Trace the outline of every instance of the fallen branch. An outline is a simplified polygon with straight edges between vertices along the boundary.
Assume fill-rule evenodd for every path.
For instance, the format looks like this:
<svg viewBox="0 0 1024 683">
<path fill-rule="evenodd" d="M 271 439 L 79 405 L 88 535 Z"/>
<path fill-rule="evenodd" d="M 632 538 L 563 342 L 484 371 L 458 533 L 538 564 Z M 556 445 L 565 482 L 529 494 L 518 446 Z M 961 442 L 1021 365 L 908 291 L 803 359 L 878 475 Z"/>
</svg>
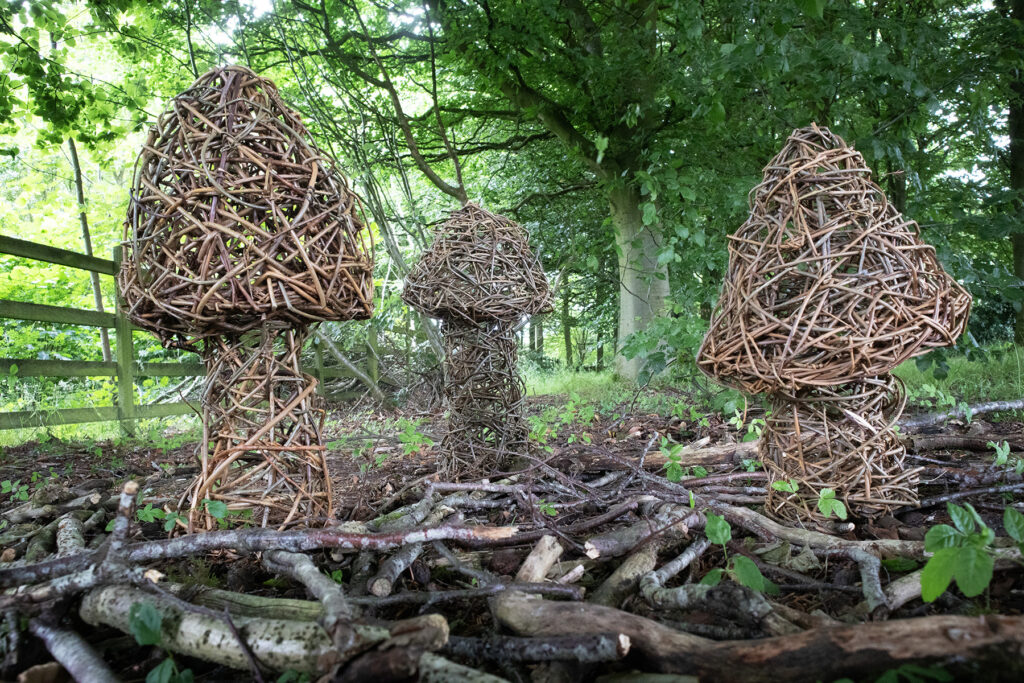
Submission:
<svg viewBox="0 0 1024 683">
<path fill-rule="evenodd" d="M 904 432 L 915 430 L 934 425 L 950 419 L 960 419 L 966 417 L 968 411 L 974 416 L 996 412 L 1020 410 L 1024 410 L 1024 399 L 1008 401 L 1000 401 L 981 403 L 968 406 L 963 406 L 947 411 L 923 415 L 914 418 L 904 419 L 899 423 Z"/>
<path fill-rule="evenodd" d="M 940 616 L 814 629 L 765 639 L 718 642 L 676 631 L 651 620 L 608 607 L 583 603 L 558 603 L 512 594 L 492 602 L 497 620 L 517 634 L 539 637 L 594 634 L 618 631 L 630 637 L 631 652 L 642 658 L 647 667 L 666 673 L 685 673 L 706 680 L 738 680 L 758 682 L 833 680 L 840 677 L 863 678 L 916 660 L 933 659 L 944 661 L 981 655 L 989 648 L 1024 645 L 1024 617 L 990 615 L 985 617 Z"/>
<path fill-rule="evenodd" d="M 78 683 L 104 683 L 115 682 L 119 679 L 102 659 L 84 639 L 75 632 L 48 625 L 37 619 L 30 619 L 29 630 L 36 636 L 41 639 L 50 653 Z"/>
<path fill-rule="evenodd" d="M 543 638 L 499 637 L 485 638 L 451 637 L 443 650 L 444 654 L 479 661 L 489 661 L 533 663 L 547 661 L 568 661 L 578 663 L 596 663 L 620 660 L 628 654 L 630 647 L 629 638 L 621 633 Z"/>
<path fill-rule="evenodd" d="M 249 660 L 225 620 L 186 610 L 166 598 L 128 586 L 116 585 L 93 589 L 83 597 L 80 613 L 83 620 L 94 626 L 102 624 L 130 633 L 129 611 L 134 603 L 149 602 L 163 615 L 161 646 L 166 649 L 240 670 L 249 670 Z M 351 624 L 350 650 L 337 651 L 328 635 L 317 623 L 265 618 L 235 617 L 237 625 L 253 655 L 259 663 L 275 671 L 291 669 L 299 672 L 316 673 L 327 668 L 326 664 L 339 657 L 343 660 L 388 637 L 388 630 L 381 628 Z"/>
</svg>

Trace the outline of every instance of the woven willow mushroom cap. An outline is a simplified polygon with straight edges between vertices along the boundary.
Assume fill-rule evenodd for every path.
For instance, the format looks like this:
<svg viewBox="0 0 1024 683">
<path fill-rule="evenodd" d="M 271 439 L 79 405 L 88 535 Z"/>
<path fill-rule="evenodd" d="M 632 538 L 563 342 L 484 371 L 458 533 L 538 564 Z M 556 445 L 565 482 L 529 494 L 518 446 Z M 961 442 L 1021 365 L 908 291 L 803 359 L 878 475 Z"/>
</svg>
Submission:
<svg viewBox="0 0 1024 683">
<path fill-rule="evenodd" d="M 441 226 L 431 247 L 406 277 L 402 298 L 410 306 L 433 317 L 445 319 L 460 319 L 470 322 L 493 320 L 513 320 L 523 315 L 533 315 L 551 310 L 551 299 L 547 280 L 539 262 L 530 249 L 526 231 L 515 222 L 470 203 L 451 214 L 450 218 Z"/>
<path fill-rule="evenodd" d="M 794 131 L 778 156 L 764 170 L 764 181 L 751 192 L 751 216 L 730 239 L 728 274 L 709 329 L 697 357 L 700 368 L 719 382 L 751 393 L 808 386 L 826 386 L 859 378 L 885 374 L 904 361 L 936 347 L 952 345 L 965 328 L 971 304 L 970 295 L 943 271 L 933 248 L 920 240 L 917 224 L 902 217 L 873 181 L 862 157 L 828 130 L 814 126 Z"/>
<path fill-rule="evenodd" d="M 269 319 L 304 325 L 319 321 L 369 318 L 372 312 L 372 251 L 365 239 L 359 201 L 330 159 L 318 149 L 297 114 L 285 105 L 273 83 L 242 66 L 211 69 L 175 99 L 153 128 L 138 160 L 124 234 L 124 260 L 119 278 L 131 321 L 157 334 L 165 344 L 195 350 L 201 338 L 224 334 L 237 336 Z"/>
</svg>

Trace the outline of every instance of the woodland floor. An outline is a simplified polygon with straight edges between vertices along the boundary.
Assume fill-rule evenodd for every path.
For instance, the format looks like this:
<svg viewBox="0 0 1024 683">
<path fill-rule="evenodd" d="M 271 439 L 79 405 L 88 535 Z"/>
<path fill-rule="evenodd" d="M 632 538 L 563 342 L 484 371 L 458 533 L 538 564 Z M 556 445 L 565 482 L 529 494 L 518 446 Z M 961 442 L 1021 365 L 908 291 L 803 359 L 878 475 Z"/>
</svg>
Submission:
<svg viewBox="0 0 1024 683">
<path fill-rule="evenodd" d="M 921 506 L 878 519 L 839 523 L 827 533 L 767 526 L 762 511 L 765 477 L 751 462 L 757 448 L 715 415 L 699 422 L 636 412 L 626 403 L 608 413 L 566 409 L 565 397 L 532 398 L 528 410 L 544 442 L 516 473 L 484 483 L 437 481 L 424 435 L 439 443 L 443 427 L 435 415 L 399 436 L 396 412 L 332 412 L 326 431 L 337 515 L 360 534 L 403 533 L 429 526 L 510 527 L 507 538 L 400 543 L 384 551 L 313 550 L 309 555 L 322 572 L 340 582 L 349 620 L 391 628 L 389 639 L 316 672 L 283 674 L 279 666 L 263 670 L 263 680 L 388 680 L 639 680 L 635 672 L 687 675 L 718 680 L 1024 680 L 1024 576 L 1019 555 L 998 561 L 989 589 L 971 600 L 952 588 L 929 604 L 912 587 L 925 559 L 921 542 L 929 527 L 950 522 L 945 502 L 971 503 L 997 537 L 1004 537 L 1003 509 L 1021 503 L 1022 477 L 1010 467 L 994 465 L 989 441 L 1007 441 L 1015 453 L 1024 450 L 1024 425 L 1019 420 L 951 422 L 907 435 L 909 462 L 922 467 Z M 86 514 L 83 553 L 104 543 L 106 522 L 117 515 L 117 497 L 127 479 L 140 483 L 140 506 L 173 509 L 194 473 L 194 442 L 168 449 L 127 444 L 75 445 L 51 442 L 4 449 L 0 478 L 30 484 L 28 503 L 3 493 L 0 515 L 17 518 L 0 531 L 3 568 L 24 565 L 32 543 L 37 562 L 57 548 L 52 522 L 70 510 L 59 506 L 84 492 L 102 494 L 79 506 L 105 514 Z M 315 618 L 320 607 L 296 576 L 270 569 L 258 553 L 225 549 L 136 563 L 143 569 L 156 568 L 193 603 L 212 605 L 220 591 L 305 601 Z M 120 627 L 87 625 L 79 615 L 79 599 L 102 582 L 20 603 L 8 596 L 2 608 L 80 634 L 125 681 L 141 680 L 166 657 L 158 646 L 140 646 Z M 725 567 L 738 556 L 748 557 L 778 589 L 767 596 L 726 580 L 711 590 L 694 588 L 710 570 Z M 6 633 L 3 679 L 53 660 L 39 639 Z M 179 654 L 174 665 L 202 681 L 245 680 L 258 674 Z M 395 624 L 413 624 L 422 633 L 424 613 L 444 616 L 446 637 L 399 643 Z M 680 454 L 682 468 L 705 468 L 707 477 L 690 469 L 679 483 L 666 480 L 661 439 L 690 446 Z M 728 545 L 700 544 L 706 514 L 713 510 L 732 524 Z M 135 544 L 167 538 L 162 520 L 141 521 L 137 515 L 124 541 Z M 441 678 L 427 676 L 423 651 L 441 654 L 452 665 Z M 38 577 L 20 585 L 22 593 L 46 583 Z M 932 628 L 938 615 L 962 618 Z M 538 592 L 546 599 L 514 600 Z"/>
</svg>

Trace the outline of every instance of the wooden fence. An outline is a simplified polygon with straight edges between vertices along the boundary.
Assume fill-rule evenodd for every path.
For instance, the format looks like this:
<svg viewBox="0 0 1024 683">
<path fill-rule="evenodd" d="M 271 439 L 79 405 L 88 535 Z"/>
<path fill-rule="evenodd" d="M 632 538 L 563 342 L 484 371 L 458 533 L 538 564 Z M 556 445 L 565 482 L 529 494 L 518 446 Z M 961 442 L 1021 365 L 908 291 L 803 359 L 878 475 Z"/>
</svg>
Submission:
<svg viewBox="0 0 1024 683">
<path fill-rule="evenodd" d="M 137 420 L 195 413 L 195 407 L 184 402 L 137 405 L 135 401 L 135 379 L 141 377 L 188 377 L 205 375 L 205 367 L 198 363 L 165 362 L 145 363 L 136 361 L 132 333 L 136 329 L 123 314 L 115 279 L 116 305 L 112 313 L 11 301 L 0 299 L 0 318 L 28 321 L 79 325 L 114 329 L 116 350 L 113 362 L 0 358 L 0 374 L 15 374 L 19 377 L 115 377 L 117 381 L 117 403 L 113 406 L 8 412 L 0 412 L 0 430 L 119 420 L 125 434 L 134 435 Z M 113 277 L 120 268 L 121 247 L 114 248 L 114 260 L 108 260 L 0 235 L 0 253 L 69 267 Z M 354 376 L 344 368 L 324 367 L 322 353 L 316 348 L 316 367 L 304 369 L 316 376 L 322 392 L 325 379 Z M 343 399 L 362 394 L 358 392 L 347 392 L 330 398 Z M 367 370 L 376 381 L 376 363 L 371 363 Z"/>
</svg>

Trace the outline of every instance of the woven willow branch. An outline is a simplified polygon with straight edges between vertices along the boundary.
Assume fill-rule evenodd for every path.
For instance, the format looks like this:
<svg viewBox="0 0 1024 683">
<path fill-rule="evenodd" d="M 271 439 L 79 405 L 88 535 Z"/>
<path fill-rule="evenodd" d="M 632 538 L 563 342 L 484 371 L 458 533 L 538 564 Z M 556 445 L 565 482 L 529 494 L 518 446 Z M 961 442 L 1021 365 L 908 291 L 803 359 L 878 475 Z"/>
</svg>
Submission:
<svg viewBox="0 0 1024 683">
<path fill-rule="evenodd" d="M 507 467 L 510 457 L 527 449 L 527 432 L 523 420 L 524 385 L 517 372 L 516 322 L 525 316 L 551 310 L 551 296 L 542 267 L 529 248 L 527 232 L 515 222 L 489 212 L 471 203 L 454 213 L 439 229 L 433 244 L 407 276 L 402 297 L 410 306 L 442 321 L 442 331 L 445 336 L 445 395 L 448 412 L 448 428 L 438 460 L 439 470 L 445 477 L 484 476 Z"/>
<path fill-rule="evenodd" d="M 200 474 L 188 493 L 189 530 L 209 530 L 224 522 L 211 514 L 211 503 L 226 503 L 233 521 L 250 519 L 263 527 L 328 521 L 332 513 L 331 489 L 319 431 L 324 415 L 314 402 L 315 381 L 299 371 L 299 357 L 310 326 L 321 321 L 369 318 L 373 310 L 372 246 L 366 240 L 359 201 L 331 160 L 318 149 L 297 114 L 282 101 L 274 84 L 242 66 L 212 69 L 174 99 L 150 133 L 137 162 L 125 228 L 124 258 L 118 278 L 128 315 L 135 324 L 156 334 L 164 345 L 201 353 L 209 371 L 203 396 L 204 428 Z"/>
<path fill-rule="evenodd" d="M 797 493 L 769 488 L 768 510 L 779 517 L 798 522 L 823 522 L 816 500 L 821 490 L 830 488 L 858 515 L 871 516 L 917 502 L 917 470 L 903 468 L 904 451 L 891 427 L 903 407 L 903 387 L 887 376 L 899 363 L 940 346 L 950 346 L 965 329 L 972 297 L 942 269 L 933 248 L 920 239 L 917 224 L 902 217 L 873 180 L 863 157 L 827 129 L 812 126 L 794 131 L 779 154 L 765 167 L 763 181 L 750 192 L 750 217 L 729 240 L 729 271 L 696 362 L 703 371 L 723 384 L 751 393 L 770 392 L 772 409 L 759 451 L 772 483 L 796 479 Z"/>
</svg>

